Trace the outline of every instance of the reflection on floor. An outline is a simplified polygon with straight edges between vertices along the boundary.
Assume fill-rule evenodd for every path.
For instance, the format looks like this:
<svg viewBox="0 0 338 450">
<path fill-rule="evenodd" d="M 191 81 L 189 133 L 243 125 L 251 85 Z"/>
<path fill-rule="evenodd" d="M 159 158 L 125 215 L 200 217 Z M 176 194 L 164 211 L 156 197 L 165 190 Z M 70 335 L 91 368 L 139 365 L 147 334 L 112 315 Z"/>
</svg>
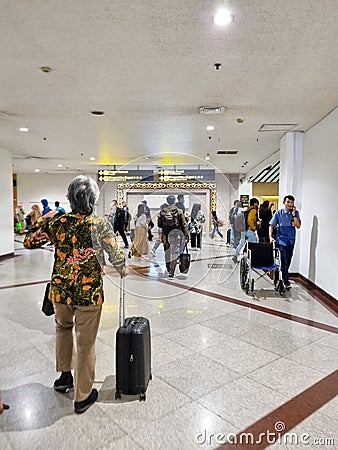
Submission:
<svg viewBox="0 0 338 450">
<path fill-rule="evenodd" d="M 136 449 L 251 448 L 338 448 L 338 360 L 338 318 L 300 284 L 293 282 L 291 291 L 280 297 L 269 280 L 262 279 L 257 283 L 254 296 L 247 296 L 239 287 L 239 267 L 231 262 L 233 251 L 222 242 L 206 239 L 201 252 L 191 252 L 192 260 L 189 275 L 176 274 L 174 281 L 166 279 L 163 249 L 159 249 L 155 258 L 130 259 L 130 274 L 126 280 L 127 315 L 142 315 L 150 319 L 152 333 L 153 379 L 149 385 L 146 402 L 139 402 L 138 397 L 123 396 L 121 400 L 115 400 L 115 370 L 114 357 L 115 334 L 118 324 L 118 277 L 114 275 L 105 276 L 106 299 L 97 342 L 96 386 L 99 391 L 99 400 L 83 415 L 78 416 L 73 413 L 72 393 L 65 395 L 55 393 L 51 386 L 56 376 L 54 357 L 54 322 L 52 317 L 44 317 L 40 310 L 45 284 L 50 275 L 53 259 L 52 248 L 29 251 L 16 242 L 16 257 L 0 262 L 0 301 L 1 357 L 0 376 L 3 401 L 11 407 L 0 416 L 0 449 Z"/>
</svg>

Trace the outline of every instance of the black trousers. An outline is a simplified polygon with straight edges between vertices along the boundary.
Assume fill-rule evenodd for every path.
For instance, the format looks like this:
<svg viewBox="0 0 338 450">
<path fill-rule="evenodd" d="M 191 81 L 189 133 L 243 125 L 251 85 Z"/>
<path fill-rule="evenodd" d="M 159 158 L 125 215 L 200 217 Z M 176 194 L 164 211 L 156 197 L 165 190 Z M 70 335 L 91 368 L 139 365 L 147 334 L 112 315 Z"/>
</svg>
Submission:
<svg viewBox="0 0 338 450">
<path fill-rule="evenodd" d="M 281 255 L 281 263 L 282 275 L 284 283 L 287 285 L 289 284 L 289 276 L 288 272 L 293 254 L 294 247 L 295 243 L 290 243 L 292 242 L 288 241 L 286 246 L 280 244 L 276 244 L 276 248 L 280 249 Z"/>
<path fill-rule="evenodd" d="M 167 235 L 163 233 L 163 244 L 165 252 L 165 260 L 167 272 L 170 274 L 174 274 L 175 270 L 181 251 L 182 246 L 184 241 L 184 235 L 182 231 L 178 230 L 173 230 Z"/>
<path fill-rule="evenodd" d="M 127 240 L 124 229 L 124 225 L 120 225 L 122 226 L 114 226 L 114 231 L 115 233 L 119 233 L 124 242 L 125 246 L 129 246 L 128 240 Z"/>
<path fill-rule="evenodd" d="M 191 248 L 197 248 L 201 249 L 201 237 L 202 233 L 201 232 L 199 233 L 190 233 L 191 244 Z"/>
</svg>

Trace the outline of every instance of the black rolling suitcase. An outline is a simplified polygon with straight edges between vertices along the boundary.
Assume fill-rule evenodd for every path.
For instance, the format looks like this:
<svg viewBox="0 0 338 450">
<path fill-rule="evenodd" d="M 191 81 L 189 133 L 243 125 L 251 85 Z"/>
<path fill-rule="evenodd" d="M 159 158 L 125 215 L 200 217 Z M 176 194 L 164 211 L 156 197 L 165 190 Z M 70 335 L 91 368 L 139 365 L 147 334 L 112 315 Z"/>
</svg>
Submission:
<svg viewBox="0 0 338 450">
<path fill-rule="evenodd" d="M 120 326 L 116 333 L 116 386 L 115 399 L 121 398 L 121 394 L 134 395 L 139 394 L 140 400 L 146 400 L 146 392 L 149 381 L 152 377 L 151 372 L 151 348 L 150 325 L 148 319 L 141 317 L 135 317 L 125 318 L 125 305 L 124 298 L 125 294 L 124 285 L 124 278 L 121 278 L 120 287 L 120 305 L 119 310 L 120 322 Z"/>
<path fill-rule="evenodd" d="M 229 229 L 227 230 L 226 239 L 226 244 L 230 244 L 231 238 L 231 229 Z"/>
</svg>

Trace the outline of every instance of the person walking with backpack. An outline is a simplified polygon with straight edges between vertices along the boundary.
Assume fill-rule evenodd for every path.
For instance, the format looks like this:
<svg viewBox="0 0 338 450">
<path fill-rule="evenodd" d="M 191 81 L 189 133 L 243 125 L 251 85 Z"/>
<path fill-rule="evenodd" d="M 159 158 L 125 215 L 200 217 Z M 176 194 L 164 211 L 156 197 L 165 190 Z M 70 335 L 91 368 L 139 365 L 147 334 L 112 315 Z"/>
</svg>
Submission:
<svg viewBox="0 0 338 450">
<path fill-rule="evenodd" d="M 240 231 L 236 230 L 235 225 L 236 216 L 240 214 L 242 210 L 242 206 L 240 201 L 239 200 L 235 200 L 234 202 L 234 206 L 230 209 L 229 213 L 230 233 L 230 245 L 235 247 L 238 245 L 240 238 Z"/>
<path fill-rule="evenodd" d="M 166 200 L 168 205 L 161 209 L 158 219 L 158 227 L 162 229 L 162 237 L 165 253 L 165 257 L 166 267 L 169 279 L 175 278 L 174 277 L 175 268 L 181 252 L 183 243 L 187 244 L 189 241 L 189 233 L 183 211 L 175 205 L 175 195 L 169 195 Z"/>
<path fill-rule="evenodd" d="M 235 250 L 235 254 L 232 259 L 234 263 L 237 263 L 239 254 L 246 242 L 246 241 L 256 243 L 258 242 L 257 232 L 258 216 L 258 210 L 259 202 L 257 198 L 251 198 L 250 201 L 250 205 L 244 213 L 237 215 L 235 223 L 235 227 L 239 230 L 241 230 L 241 238 L 239 243 Z"/>
<path fill-rule="evenodd" d="M 124 248 L 129 248 L 128 240 L 127 239 L 125 233 L 125 212 L 122 208 L 118 207 L 117 200 L 113 200 L 112 203 L 111 209 L 108 220 L 110 221 L 113 227 L 114 233 L 119 233 L 124 243 Z"/>
</svg>

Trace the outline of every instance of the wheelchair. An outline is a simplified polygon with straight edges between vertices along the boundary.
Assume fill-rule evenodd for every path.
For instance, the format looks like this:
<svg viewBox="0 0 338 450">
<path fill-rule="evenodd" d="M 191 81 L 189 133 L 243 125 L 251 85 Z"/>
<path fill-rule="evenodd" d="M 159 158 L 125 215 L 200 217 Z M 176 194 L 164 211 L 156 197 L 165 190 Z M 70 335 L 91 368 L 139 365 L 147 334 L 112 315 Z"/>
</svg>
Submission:
<svg viewBox="0 0 338 450">
<path fill-rule="evenodd" d="M 284 282 L 282 278 L 281 263 L 281 257 L 280 250 L 276 248 L 274 243 L 255 243 L 247 242 L 244 248 L 243 255 L 240 261 L 240 283 L 242 290 L 244 290 L 246 294 L 254 293 L 255 283 L 257 281 L 261 278 L 266 277 L 272 278 L 276 290 L 280 295 L 284 294 L 286 290 Z M 255 279 L 253 277 L 253 271 L 260 276 Z"/>
</svg>

